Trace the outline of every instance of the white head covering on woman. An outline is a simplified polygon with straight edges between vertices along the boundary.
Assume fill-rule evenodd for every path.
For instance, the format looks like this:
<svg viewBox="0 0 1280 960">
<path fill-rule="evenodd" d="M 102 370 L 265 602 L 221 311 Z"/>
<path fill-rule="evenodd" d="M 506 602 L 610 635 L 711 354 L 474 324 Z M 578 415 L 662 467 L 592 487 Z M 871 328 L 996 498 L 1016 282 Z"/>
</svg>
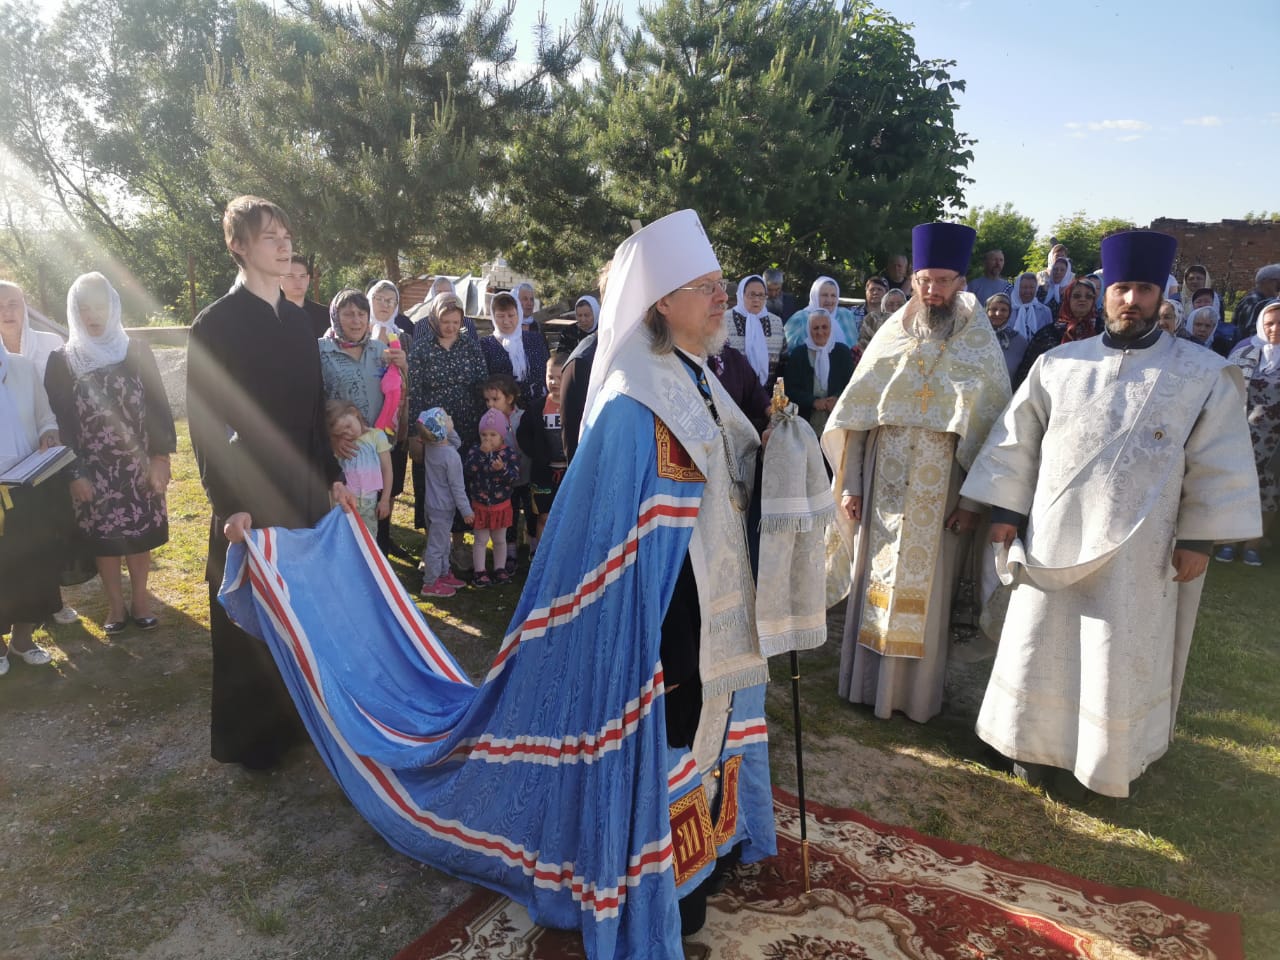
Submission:
<svg viewBox="0 0 1280 960">
<path fill-rule="evenodd" d="M 749 275 L 740 281 L 737 288 L 735 312 L 746 318 L 744 326 L 744 354 L 757 376 L 761 385 L 767 383 L 769 368 L 768 344 L 763 329 L 763 318 L 768 315 L 767 302 L 760 312 L 752 312 L 746 305 L 744 296 L 747 285 L 755 280 L 764 286 L 763 277 L 759 275 Z"/>
<path fill-rule="evenodd" d="M 527 281 L 522 281 L 514 286 L 511 290 L 512 297 L 515 297 L 518 303 L 520 290 L 527 288 L 534 299 L 534 306 L 535 312 L 539 306 L 536 296 L 536 291 L 532 283 Z M 523 311 L 523 307 L 521 307 L 521 327 L 534 324 L 534 319 L 532 315 L 525 317 Z"/>
<path fill-rule="evenodd" d="M 600 306 L 599 302 L 594 296 L 588 295 L 582 295 L 575 302 L 575 311 L 577 306 L 585 303 L 591 308 L 594 319 L 592 327 L 587 333 L 597 332 L 600 319 Z"/>
<path fill-rule="evenodd" d="M 370 338 L 382 340 L 384 332 L 388 340 L 398 338 L 400 334 L 394 322 L 400 307 L 400 291 L 396 284 L 388 279 L 382 279 L 371 285 L 365 295 L 370 305 Z M 372 305 L 375 294 L 380 290 L 385 288 L 390 290 L 395 297 L 396 302 L 389 319 L 385 321 L 377 320 Z"/>
<path fill-rule="evenodd" d="M 1050 265 L 1049 273 L 1045 282 L 1046 288 L 1046 301 L 1051 299 L 1061 303 L 1068 287 L 1075 278 L 1070 259 L 1064 256 L 1059 256 Z M 1065 261 L 1067 265 L 1067 270 L 1062 280 L 1056 283 L 1052 279 L 1052 266 L 1059 261 Z"/>
<path fill-rule="evenodd" d="M 56 334 L 36 330 L 32 327 L 29 308 L 26 304 L 24 294 L 24 309 L 19 346 L 17 353 L 32 363 L 35 367 L 38 375 L 42 378 L 50 353 L 62 346 L 62 338 Z M 0 285 L 21 291 L 17 285 L 6 281 Z"/>
<path fill-rule="evenodd" d="M 1211 318 L 1213 325 L 1204 341 L 1204 345 L 1212 346 L 1219 321 L 1219 315 L 1216 308 L 1211 305 L 1193 309 L 1185 319 L 1183 325 L 1184 331 L 1193 337 L 1197 337 L 1194 328 L 1197 318 L 1203 316 Z"/>
<path fill-rule="evenodd" d="M 823 287 L 828 284 L 834 287 L 836 291 L 837 305 L 840 293 L 840 286 L 836 280 L 829 276 L 820 276 L 815 280 L 811 286 L 809 294 L 808 308 L 812 309 L 820 307 L 820 294 Z"/>
<path fill-rule="evenodd" d="M 1020 282 L 1023 277 L 1029 276 L 1033 278 L 1037 277 L 1033 272 L 1027 271 L 1018 276 L 1014 281 L 1009 296 L 1012 308 L 1012 315 L 1007 325 L 1030 341 L 1039 328 L 1036 317 L 1035 305 L 1038 301 L 1033 293 L 1028 301 L 1021 300 Z"/>
<path fill-rule="evenodd" d="M 128 349 L 129 339 L 122 325 L 122 308 L 119 294 L 103 274 L 92 272 L 80 276 L 73 283 L 67 294 L 67 316 L 70 335 L 66 348 L 66 356 L 73 375 L 79 378 L 97 369 L 123 362 Z M 81 298 L 94 286 L 100 287 L 106 295 L 109 313 L 105 329 L 100 336 L 94 337 L 89 333 L 81 316 Z"/>
<path fill-rule="evenodd" d="M 500 293 L 495 296 L 495 301 L 498 297 L 509 298 L 514 304 L 519 321 L 511 334 L 504 334 L 495 323 L 493 335 L 505 349 L 512 364 L 513 374 L 517 381 L 525 382 L 528 374 L 528 362 L 523 343 L 524 325 L 523 311 L 518 297 L 513 290 L 511 293 Z"/>
<path fill-rule="evenodd" d="M 1263 316 L 1269 312 L 1280 311 L 1280 299 L 1275 299 L 1264 304 L 1257 317 L 1257 327 L 1258 331 L 1252 338 L 1253 342 L 1260 347 L 1260 353 L 1258 365 L 1255 372 L 1259 374 L 1269 373 L 1280 367 L 1280 345 L 1270 343 L 1261 332 Z"/>
<path fill-rule="evenodd" d="M 720 266 L 697 214 L 691 210 L 680 210 L 645 226 L 619 245 L 613 257 L 598 326 L 598 346 L 592 368 L 584 410 L 583 429 L 589 421 L 592 406 L 619 356 L 629 349 L 646 349 L 643 320 L 649 308 L 663 297 L 702 275 L 720 270 Z"/>
<path fill-rule="evenodd" d="M 12 386 L 9 380 L 10 355 L 4 346 L 0 341 L 0 461 L 26 456 L 33 452 L 27 432 L 19 420 L 19 412 L 17 403 L 11 393 Z"/>
<path fill-rule="evenodd" d="M 830 356 L 834 346 L 837 341 L 835 335 L 835 322 L 828 310 L 822 307 L 810 308 L 807 321 L 805 345 L 812 355 L 812 359 L 815 379 L 821 390 L 825 393 L 828 387 L 830 368 Z M 811 324 L 815 316 L 825 316 L 830 326 L 830 330 L 826 344 L 820 347 L 813 341 Z"/>
<path fill-rule="evenodd" d="M 841 287 L 835 279 L 829 276 L 819 276 L 811 285 L 808 304 L 805 311 L 820 308 L 820 294 L 823 287 L 829 284 L 835 288 L 837 304 L 828 311 L 832 324 L 832 337 L 839 342 L 846 343 L 846 336 L 843 325 L 837 321 L 837 313 L 840 309 L 839 302 Z"/>
</svg>

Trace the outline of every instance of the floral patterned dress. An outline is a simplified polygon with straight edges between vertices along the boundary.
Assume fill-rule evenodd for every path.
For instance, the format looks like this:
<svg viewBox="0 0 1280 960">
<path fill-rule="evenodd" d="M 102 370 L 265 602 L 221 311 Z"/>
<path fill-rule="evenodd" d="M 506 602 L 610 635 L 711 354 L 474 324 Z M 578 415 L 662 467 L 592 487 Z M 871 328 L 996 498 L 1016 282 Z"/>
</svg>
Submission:
<svg viewBox="0 0 1280 960">
<path fill-rule="evenodd" d="M 170 454 L 177 448 L 174 424 L 155 361 L 149 349 L 139 341 L 132 341 L 123 362 L 94 370 L 75 378 L 61 349 L 50 357 L 45 386 L 58 421 L 62 442 L 76 451 L 78 475 L 92 484 L 92 498 L 75 506 L 78 531 L 95 556 L 121 556 L 145 552 L 168 542 L 168 528 L 165 495 L 154 491 L 150 481 L 150 457 Z"/>
<path fill-rule="evenodd" d="M 1241 367 L 1248 389 L 1247 416 L 1259 479 L 1262 513 L 1280 512 L 1280 474 L 1275 469 L 1277 450 L 1280 446 L 1280 368 L 1260 373 L 1261 349 L 1251 338 L 1236 347 L 1230 355 L 1230 361 Z"/>
<path fill-rule="evenodd" d="M 424 336 L 415 338 L 408 357 L 409 420 L 413 423 L 421 412 L 435 406 L 443 408 L 453 420 L 464 447 L 478 443 L 478 422 L 483 409 L 481 385 L 487 376 L 486 364 L 477 341 L 463 332 L 449 348 L 441 347 L 435 339 Z"/>
</svg>

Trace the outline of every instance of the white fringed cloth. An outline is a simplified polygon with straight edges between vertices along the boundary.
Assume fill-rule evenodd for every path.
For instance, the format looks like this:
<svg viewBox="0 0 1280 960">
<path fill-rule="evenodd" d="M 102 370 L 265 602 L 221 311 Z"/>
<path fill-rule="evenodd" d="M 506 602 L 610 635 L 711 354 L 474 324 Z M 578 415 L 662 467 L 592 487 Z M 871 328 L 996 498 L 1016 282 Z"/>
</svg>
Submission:
<svg viewBox="0 0 1280 960">
<path fill-rule="evenodd" d="M 797 416 L 797 407 L 790 403 L 783 412 L 774 415 L 773 431 L 764 450 L 761 502 L 759 565 L 757 581 L 756 616 L 761 652 L 765 657 L 821 646 L 826 640 L 826 530 L 835 518 L 835 502 L 817 438 L 810 424 Z"/>
</svg>

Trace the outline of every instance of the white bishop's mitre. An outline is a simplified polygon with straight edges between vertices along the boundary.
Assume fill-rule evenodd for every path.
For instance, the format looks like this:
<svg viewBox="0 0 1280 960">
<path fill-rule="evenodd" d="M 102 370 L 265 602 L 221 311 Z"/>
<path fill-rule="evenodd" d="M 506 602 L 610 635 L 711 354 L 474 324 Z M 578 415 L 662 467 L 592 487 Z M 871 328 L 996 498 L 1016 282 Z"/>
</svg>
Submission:
<svg viewBox="0 0 1280 960">
<path fill-rule="evenodd" d="M 702 224 L 694 211 L 686 209 L 668 215 L 640 229 L 618 246 L 612 259 L 599 319 L 597 348 L 592 368 L 583 419 L 585 424 L 599 390 L 623 351 L 642 345 L 644 340 L 642 320 L 649 307 L 666 295 L 701 276 L 721 269 Z"/>
</svg>

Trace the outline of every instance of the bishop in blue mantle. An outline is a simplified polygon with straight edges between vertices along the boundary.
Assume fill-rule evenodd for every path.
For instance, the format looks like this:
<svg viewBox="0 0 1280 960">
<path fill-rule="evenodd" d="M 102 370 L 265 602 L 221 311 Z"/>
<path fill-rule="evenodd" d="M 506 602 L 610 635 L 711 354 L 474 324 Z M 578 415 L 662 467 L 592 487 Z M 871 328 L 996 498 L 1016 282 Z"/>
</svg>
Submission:
<svg viewBox="0 0 1280 960">
<path fill-rule="evenodd" d="M 595 958 L 681 958 L 681 929 L 696 925 L 701 888 L 726 855 L 753 862 L 776 852 L 762 686 L 768 675 L 755 627 L 755 599 L 744 520 L 759 436 L 705 366 L 723 332 L 724 291 L 718 264 L 695 213 L 684 210 L 645 227 L 617 249 L 603 307 L 581 443 L 564 481 L 523 594 L 485 679 L 474 685 L 434 636 L 356 515 L 333 511 L 315 531 L 255 530 L 230 552 L 221 599 L 236 622 L 267 641 L 324 760 L 359 810 L 395 848 L 442 870 L 504 893 L 527 907 L 536 923 L 581 931 L 588 956 Z"/>
</svg>

